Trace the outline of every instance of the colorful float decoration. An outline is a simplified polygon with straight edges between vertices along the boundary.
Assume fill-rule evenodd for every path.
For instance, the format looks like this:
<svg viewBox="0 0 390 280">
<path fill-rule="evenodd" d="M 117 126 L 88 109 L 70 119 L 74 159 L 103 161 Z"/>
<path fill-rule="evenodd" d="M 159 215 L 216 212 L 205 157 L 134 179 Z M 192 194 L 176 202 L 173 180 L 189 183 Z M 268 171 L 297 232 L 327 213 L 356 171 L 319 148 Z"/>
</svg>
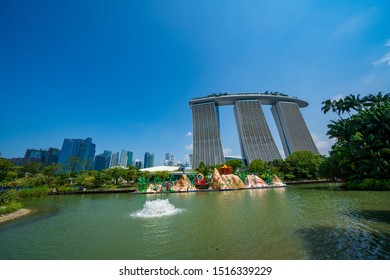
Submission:
<svg viewBox="0 0 390 280">
<path fill-rule="evenodd" d="M 199 173 L 198 173 L 196 177 L 196 185 L 198 186 L 202 186 L 206 185 L 205 178 L 203 174 Z"/>
<path fill-rule="evenodd" d="M 232 168 L 233 167 L 227 166 L 225 163 L 220 169 L 220 173 L 223 174 L 227 174 L 225 175 L 230 174 L 231 174 Z"/>
</svg>

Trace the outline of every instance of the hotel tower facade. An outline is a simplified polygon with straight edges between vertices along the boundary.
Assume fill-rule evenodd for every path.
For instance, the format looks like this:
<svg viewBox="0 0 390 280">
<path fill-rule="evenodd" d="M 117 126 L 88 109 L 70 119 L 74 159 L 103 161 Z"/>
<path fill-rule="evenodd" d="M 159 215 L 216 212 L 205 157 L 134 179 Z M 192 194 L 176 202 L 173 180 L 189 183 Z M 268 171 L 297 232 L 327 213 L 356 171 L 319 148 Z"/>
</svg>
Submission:
<svg viewBox="0 0 390 280">
<path fill-rule="evenodd" d="M 296 150 L 307 150 L 317 154 L 319 153 L 310 134 L 299 108 L 308 106 L 308 103 L 300 99 L 282 94 L 252 93 L 240 93 L 238 94 L 213 94 L 205 97 L 195 98 L 190 100 L 190 106 L 192 110 L 193 126 L 193 167 L 197 168 L 201 161 L 208 165 L 213 165 L 224 163 L 224 158 L 220 134 L 220 126 L 218 110 L 219 106 L 234 106 L 234 112 L 239 138 L 242 157 L 243 157 L 248 165 L 255 159 L 260 159 L 266 162 L 276 159 L 282 159 L 269 128 L 263 112 L 262 105 L 271 105 L 271 110 L 276 123 L 286 157 Z"/>
</svg>

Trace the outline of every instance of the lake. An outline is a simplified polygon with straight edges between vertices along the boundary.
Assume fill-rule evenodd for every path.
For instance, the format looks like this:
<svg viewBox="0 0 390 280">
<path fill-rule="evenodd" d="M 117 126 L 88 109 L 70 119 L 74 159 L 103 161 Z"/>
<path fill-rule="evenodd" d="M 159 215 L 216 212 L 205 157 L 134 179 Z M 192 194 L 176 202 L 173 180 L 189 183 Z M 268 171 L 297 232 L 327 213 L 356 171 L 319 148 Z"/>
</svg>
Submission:
<svg viewBox="0 0 390 280">
<path fill-rule="evenodd" d="M 338 190 L 337 185 L 328 184 L 300 185 L 284 188 L 243 190 L 216 192 L 159 194 L 155 195 L 137 194 L 103 194 L 52 196 L 24 201 L 25 206 L 36 210 L 35 214 L 19 220 L 0 225 L 0 259 L 87 260 L 110 259 L 167 260 L 259 259 L 282 260 L 303 259 L 390 259 L 390 192 L 346 191 Z"/>
</svg>

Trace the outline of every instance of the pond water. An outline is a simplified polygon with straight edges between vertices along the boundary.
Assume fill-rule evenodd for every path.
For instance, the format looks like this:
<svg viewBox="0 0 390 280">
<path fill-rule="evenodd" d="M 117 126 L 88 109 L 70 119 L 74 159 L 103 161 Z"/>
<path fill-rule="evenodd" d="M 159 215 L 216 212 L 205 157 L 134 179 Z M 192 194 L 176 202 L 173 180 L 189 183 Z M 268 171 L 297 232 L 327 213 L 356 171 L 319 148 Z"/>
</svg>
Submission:
<svg viewBox="0 0 390 280">
<path fill-rule="evenodd" d="M 134 194 L 108 194 L 53 196 L 25 201 L 25 205 L 36 210 L 35 214 L 19 220 L 0 225 L 0 259 L 58 259 L 91 260 L 106 259 L 185 259 L 189 260 L 234 259 L 390 259 L 390 192 L 341 191 L 331 184 L 305 185 L 274 189 L 262 189 L 216 192 L 160 194 L 156 195 Z"/>
</svg>

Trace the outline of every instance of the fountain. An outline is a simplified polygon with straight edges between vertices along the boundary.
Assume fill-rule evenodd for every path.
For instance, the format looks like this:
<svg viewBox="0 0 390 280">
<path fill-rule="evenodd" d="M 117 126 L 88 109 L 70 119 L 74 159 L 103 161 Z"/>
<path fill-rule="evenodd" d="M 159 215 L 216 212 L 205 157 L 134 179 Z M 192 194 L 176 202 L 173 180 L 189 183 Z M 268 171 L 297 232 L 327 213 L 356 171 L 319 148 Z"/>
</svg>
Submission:
<svg viewBox="0 0 390 280">
<path fill-rule="evenodd" d="M 159 199 L 151 201 L 146 201 L 143 207 L 143 209 L 130 214 L 131 217 L 140 218 L 154 218 L 159 217 L 170 216 L 175 215 L 183 211 L 183 209 L 176 208 L 175 206 L 169 203 L 168 199 Z"/>
</svg>

